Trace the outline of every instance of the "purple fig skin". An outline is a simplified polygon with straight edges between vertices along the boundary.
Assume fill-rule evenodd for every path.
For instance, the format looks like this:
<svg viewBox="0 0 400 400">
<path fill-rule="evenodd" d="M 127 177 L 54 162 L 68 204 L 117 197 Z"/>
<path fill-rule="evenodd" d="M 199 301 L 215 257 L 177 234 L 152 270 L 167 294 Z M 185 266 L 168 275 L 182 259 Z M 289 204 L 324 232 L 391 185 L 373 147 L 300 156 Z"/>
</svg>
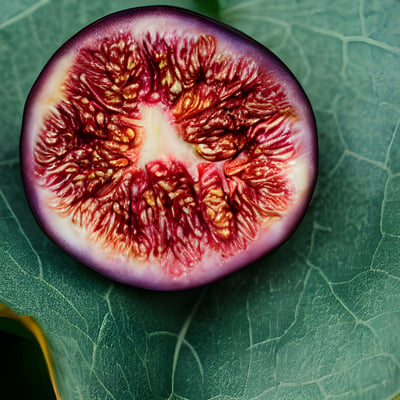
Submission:
<svg viewBox="0 0 400 400">
<path fill-rule="evenodd" d="M 45 233 L 63 250 L 94 270 L 118 282 L 154 290 L 181 290 L 204 285 L 238 271 L 283 244 L 294 232 L 308 208 L 316 184 L 318 165 L 318 148 L 316 124 L 311 105 L 304 91 L 290 70 L 268 49 L 245 34 L 217 20 L 181 8 L 166 6 L 149 6 L 130 9 L 106 16 L 83 29 L 66 42 L 49 60 L 31 89 L 25 105 L 20 147 L 21 164 L 23 181 L 27 197 L 34 216 Z M 40 180 L 37 158 L 38 137 L 43 134 L 43 125 L 51 107 L 55 107 L 64 97 L 63 85 L 75 60 L 75 56 L 85 48 L 96 48 L 100 38 L 114 35 L 119 32 L 129 32 L 135 39 L 143 31 L 158 32 L 173 31 L 210 35 L 216 39 L 218 52 L 227 50 L 231 54 L 253 61 L 258 68 L 274 77 L 297 118 L 291 126 L 296 133 L 293 143 L 297 157 L 290 162 L 291 174 L 290 185 L 294 199 L 290 204 L 268 228 L 262 228 L 253 239 L 246 242 L 246 246 L 227 256 L 217 251 L 218 239 L 213 242 L 214 250 L 207 249 L 215 234 L 207 226 L 207 242 L 201 244 L 205 256 L 191 266 L 179 266 L 179 273 L 169 267 L 171 258 L 159 262 L 154 254 L 141 261 L 97 243 L 86 233 L 72 223 L 70 216 L 62 217 L 59 212 L 49 205 L 54 203 L 54 198 L 50 201 L 49 192 Z M 232 252 L 235 247 L 229 240 L 221 239 L 221 248 Z"/>
</svg>

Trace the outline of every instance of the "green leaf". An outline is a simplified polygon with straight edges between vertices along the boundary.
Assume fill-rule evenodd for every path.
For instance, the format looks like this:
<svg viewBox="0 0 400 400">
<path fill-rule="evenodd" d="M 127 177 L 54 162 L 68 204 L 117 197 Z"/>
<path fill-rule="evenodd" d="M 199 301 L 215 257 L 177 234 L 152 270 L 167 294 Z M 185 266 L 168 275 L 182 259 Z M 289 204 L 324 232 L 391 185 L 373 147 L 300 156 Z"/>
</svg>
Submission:
<svg viewBox="0 0 400 400">
<path fill-rule="evenodd" d="M 11 0 L 2 3 L 0 17 L 0 169 L 0 300 L 19 314 L 31 315 L 38 321 L 48 340 L 53 359 L 58 390 L 63 400 L 94 399 L 128 400 L 133 399 L 291 399 L 390 400 L 400 391 L 400 26 L 398 22 L 399 0 L 314 0 L 248 1 L 220 0 L 218 8 L 202 1 L 181 1 L 174 4 L 212 14 L 251 35 L 275 52 L 296 75 L 308 94 L 315 110 L 320 139 L 320 172 L 315 196 L 304 220 L 292 238 L 282 247 L 237 274 L 203 288 L 178 293 L 159 293 L 123 286 L 100 276 L 67 256 L 45 236 L 37 225 L 26 202 L 20 176 L 19 139 L 23 106 L 31 85 L 50 56 L 65 40 L 85 25 L 106 14 L 123 8 L 150 3 L 97 0 L 87 1 Z"/>
</svg>

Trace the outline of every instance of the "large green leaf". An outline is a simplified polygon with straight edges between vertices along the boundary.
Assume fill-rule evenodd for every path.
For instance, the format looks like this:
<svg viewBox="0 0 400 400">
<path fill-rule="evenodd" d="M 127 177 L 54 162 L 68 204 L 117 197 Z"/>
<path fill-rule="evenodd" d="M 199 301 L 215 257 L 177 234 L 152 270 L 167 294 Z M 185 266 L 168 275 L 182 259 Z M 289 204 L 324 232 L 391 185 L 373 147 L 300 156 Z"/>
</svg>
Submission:
<svg viewBox="0 0 400 400">
<path fill-rule="evenodd" d="M 39 323 L 48 339 L 54 362 L 57 383 L 62 400 L 95 399 L 308 399 L 373 400 L 390 399 L 400 391 L 400 75 L 400 2 L 396 0 L 299 0 L 262 1 L 221 0 L 219 7 L 206 1 L 181 1 L 174 4 L 210 13 L 244 31 L 271 48 L 291 68 L 308 93 L 316 113 L 320 143 L 320 174 L 315 196 L 306 217 L 295 234 L 283 247 L 237 274 L 203 288 L 177 293 L 158 293 L 123 286 L 100 276 L 67 256 L 40 231 L 26 202 L 20 178 L 18 149 L 23 105 L 31 85 L 50 55 L 70 36 L 83 26 L 103 15 L 119 9 L 148 3 L 143 1 L 5 0 L 0 6 L 0 264 L 0 300 L 18 313 L 32 315 Z"/>
</svg>

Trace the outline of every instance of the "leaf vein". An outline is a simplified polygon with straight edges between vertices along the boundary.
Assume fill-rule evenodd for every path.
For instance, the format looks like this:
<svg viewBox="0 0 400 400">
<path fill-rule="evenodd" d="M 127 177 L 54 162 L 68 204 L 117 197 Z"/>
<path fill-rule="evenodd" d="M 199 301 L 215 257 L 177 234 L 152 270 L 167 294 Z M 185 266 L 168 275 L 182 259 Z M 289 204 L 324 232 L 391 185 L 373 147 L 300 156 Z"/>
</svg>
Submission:
<svg viewBox="0 0 400 400">
<path fill-rule="evenodd" d="M 36 258 L 39 271 L 38 276 L 41 279 L 43 279 L 43 267 L 42 262 L 39 256 L 32 243 L 26 234 L 23 228 L 6 197 L 2 190 L 0 188 L 0 196 L 11 215 L 14 220 L 17 227 L 24 239 L 33 253 L 35 258 Z"/>
<path fill-rule="evenodd" d="M 33 5 L 22 12 L 11 18 L 5 21 L 0 24 L 0 30 L 5 28 L 22 20 L 32 14 L 38 9 L 44 6 L 49 3 L 49 0 L 40 0 L 39 2 Z"/>
</svg>

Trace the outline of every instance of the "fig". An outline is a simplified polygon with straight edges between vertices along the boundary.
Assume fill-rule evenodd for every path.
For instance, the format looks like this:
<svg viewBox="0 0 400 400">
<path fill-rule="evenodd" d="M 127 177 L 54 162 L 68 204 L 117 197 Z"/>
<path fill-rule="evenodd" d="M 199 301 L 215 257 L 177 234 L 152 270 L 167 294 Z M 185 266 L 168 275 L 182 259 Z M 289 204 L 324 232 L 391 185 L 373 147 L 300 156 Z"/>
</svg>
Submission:
<svg viewBox="0 0 400 400">
<path fill-rule="evenodd" d="M 291 72 L 270 50 L 239 31 L 211 18 L 180 8 L 165 6 L 150 6 L 130 9 L 109 15 L 86 27 L 65 43 L 51 58 L 32 87 L 25 106 L 21 139 L 21 164 L 25 190 L 32 210 L 41 227 L 55 243 L 82 263 L 119 282 L 155 290 L 178 290 L 206 284 L 244 267 L 286 241 L 299 223 L 307 208 L 315 185 L 317 168 L 317 136 L 314 115 L 308 98 Z"/>
</svg>

